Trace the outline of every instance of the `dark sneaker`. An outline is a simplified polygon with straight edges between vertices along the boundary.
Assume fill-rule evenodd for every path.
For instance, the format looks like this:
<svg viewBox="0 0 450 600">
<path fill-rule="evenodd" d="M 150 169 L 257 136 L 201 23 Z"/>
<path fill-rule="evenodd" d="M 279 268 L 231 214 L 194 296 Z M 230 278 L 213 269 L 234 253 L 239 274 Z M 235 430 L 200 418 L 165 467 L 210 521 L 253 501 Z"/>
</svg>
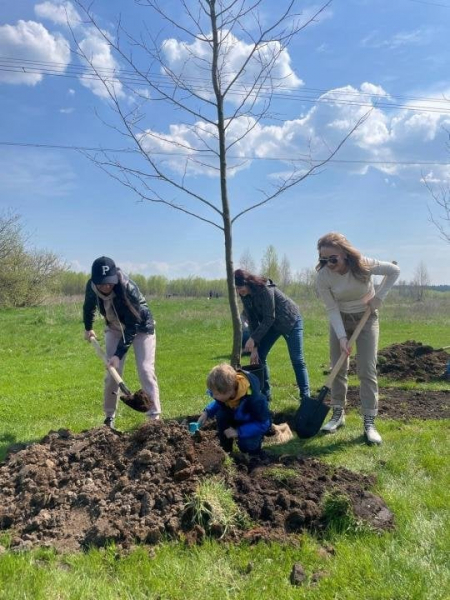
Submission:
<svg viewBox="0 0 450 600">
<path fill-rule="evenodd" d="M 114 418 L 112 417 L 106 417 L 104 421 L 104 425 L 112 429 L 114 429 Z"/>
</svg>

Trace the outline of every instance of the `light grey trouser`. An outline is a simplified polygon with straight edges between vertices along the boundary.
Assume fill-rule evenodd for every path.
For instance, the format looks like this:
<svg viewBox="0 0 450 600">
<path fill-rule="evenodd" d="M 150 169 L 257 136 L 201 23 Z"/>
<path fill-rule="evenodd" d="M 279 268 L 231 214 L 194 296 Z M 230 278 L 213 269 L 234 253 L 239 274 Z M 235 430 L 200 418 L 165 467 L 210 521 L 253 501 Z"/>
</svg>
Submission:
<svg viewBox="0 0 450 600">
<path fill-rule="evenodd" d="M 378 387 L 376 366 L 379 332 L 378 312 L 370 316 L 358 337 L 356 343 L 357 374 L 360 380 L 360 397 L 362 414 L 368 416 L 376 416 L 378 411 Z M 345 407 L 348 383 L 347 374 L 349 366 L 349 359 L 347 359 L 333 382 L 331 389 L 331 407 Z M 341 313 L 346 333 L 349 339 L 364 313 L 350 314 Z M 330 325 L 330 351 L 331 365 L 335 365 L 341 354 L 339 341 L 334 331 Z"/>
<path fill-rule="evenodd" d="M 151 408 L 147 415 L 151 417 L 161 414 L 161 409 L 159 395 L 159 387 L 155 372 L 156 334 L 137 333 L 132 343 L 134 350 L 136 365 L 139 378 L 142 388 L 149 396 L 151 400 Z M 114 417 L 117 408 L 119 387 L 115 382 L 108 371 L 105 378 L 104 395 L 104 412 L 107 417 Z M 112 357 L 122 336 L 121 332 L 107 328 L 105 330 L 105 337 L 106 353 L 108 358 Z M 124 367 L 126 354 L 120 362 L 118 372 L 122 375 Z"/>
</svg>

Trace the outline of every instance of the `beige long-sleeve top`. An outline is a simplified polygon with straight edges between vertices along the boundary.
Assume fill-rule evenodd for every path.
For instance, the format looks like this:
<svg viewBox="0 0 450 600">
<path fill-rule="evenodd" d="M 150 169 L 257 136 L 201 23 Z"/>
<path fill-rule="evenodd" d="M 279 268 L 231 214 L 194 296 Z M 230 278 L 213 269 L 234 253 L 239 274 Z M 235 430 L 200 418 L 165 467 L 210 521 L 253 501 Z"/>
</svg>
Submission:
<svg viewBox="0 0 450 600">
<path fill-rule="evenodd" d="M 330 323 L 339 339 L 346 336 L 341 313 L 360 313 L 366 310 L 368 302 L 375 296 L 381 300 L 385 298 L 399 276 L 400 270 L 398 266 L 392 263 L 363 257 L 363 262 L 370 268 L 371 276 L 367 282 L 363 282 L 355 278 L 351 271 L 344 274 L 336 273 L 325 267 L 318 272 L 317 279 L 317 288 L 319 295 L 324 302 L 328 312 Z M 382 285 L 375 292 L 372 275 L 382 275 L 386 277 Z"/>
</svg>

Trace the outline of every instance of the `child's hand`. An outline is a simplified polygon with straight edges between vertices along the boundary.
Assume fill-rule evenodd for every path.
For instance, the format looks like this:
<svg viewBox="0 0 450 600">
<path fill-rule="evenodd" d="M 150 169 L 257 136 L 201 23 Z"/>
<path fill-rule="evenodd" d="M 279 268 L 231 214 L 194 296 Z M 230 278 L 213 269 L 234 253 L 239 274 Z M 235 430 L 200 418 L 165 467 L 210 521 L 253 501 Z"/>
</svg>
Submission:
<svg viewBox="0 0 450 600">
<path fill-rule="evenodd" d="M 238 436 L 238 434 L 237 430 L 231 427 L 228 428 L 224 430 L 224 435 L 229 439 L 237 438 Z"/>
<path fill-rule="evenodd" d="M 208 418 L 206 411 L 203 411 L 200 415 L 197 422 L 198 422 L 199 427 L 202 427 L 206 422 Z"/>
</svg>

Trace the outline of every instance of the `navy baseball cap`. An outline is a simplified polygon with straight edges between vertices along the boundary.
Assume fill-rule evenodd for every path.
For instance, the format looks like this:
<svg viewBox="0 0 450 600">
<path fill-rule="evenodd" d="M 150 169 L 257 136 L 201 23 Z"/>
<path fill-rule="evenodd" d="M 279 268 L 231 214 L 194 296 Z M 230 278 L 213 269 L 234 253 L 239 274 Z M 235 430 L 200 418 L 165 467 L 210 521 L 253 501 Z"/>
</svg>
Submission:
<svg viewBox="0 0 450 600">
<path fill-rule="evenodd" d="M 98 258 L 93 262 L 92 267 L 91 274 L 92 280 L 95 285 L 114 284 L 114 285 L 118 283 L 118 278 L 116 265 L 112 259 L 104 256 Z"/>
</svg>

